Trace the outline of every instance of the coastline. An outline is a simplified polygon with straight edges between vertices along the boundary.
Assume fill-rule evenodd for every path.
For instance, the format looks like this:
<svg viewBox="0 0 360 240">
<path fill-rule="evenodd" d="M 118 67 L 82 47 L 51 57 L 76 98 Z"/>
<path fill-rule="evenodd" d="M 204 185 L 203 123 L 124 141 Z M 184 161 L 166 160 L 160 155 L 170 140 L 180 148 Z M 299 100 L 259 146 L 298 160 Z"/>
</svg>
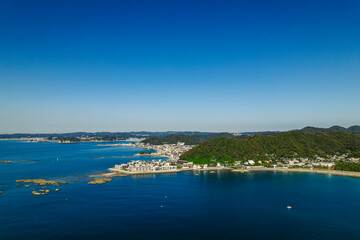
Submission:
<svg viewBox="0 0 360 240">
<path fill-rule="evenodd" d="M 112 140 L 82 140 L 74 142 L 60 142 L 57 140 L 50 140 L 43 138 L 32 137 L 26 138 L 28 137 L 23 137 L 21 138 L 0 138 L 0 141 L 25 141 L 31 143 L 36 143 L 47 142 L 65 144 L 85 143 L 99 143 L 98 146 L 114 146 L 118 144 L 124 144 L 122 143 L 118 143 L 120 142 L 139 141 L 137 140 L 121 139 L 110 141 Z M 109 143 L 110 144 L 105 144 L 105 143 Z"/>
<path fill-rule="evenodd" d="M 161 157 L 168 158 L 168 160 L 174 161 L 178 160 L 180 155 L 185 152 L 193 148 L 195 146 L 191 145 L 186 145 L 183 143 L 174 144 L 156 145 L 146 144 L 139 142 L 135 143 L 126 143 L 104 144 L 98 144 L 98 146 L 102 146 L 119 147 L 117 146 L 135 148 L 150 150 L 154 150 L 154 152 L 145 152 L 141 153 L 141 152 L 134 154 L 134 156 L 142 156 Z"/>
<path fill-rule="evenodd" d="M 345 171 L 335 170 L 316 169 L 294 168 L 259 168 L 239 169 L 235 169 L 227 167 L 212 167 L 208 168 L 202 168 L 196 169 L 192 168 L 186 169 L 181 169 L 161 171 L 139 172 L 130 172 L 123 170 L 112 168 L 107 169 L 113 173 L 107 173 L 110 175 L 115 176 L 119 174 L 129 175 L 152 174 L 171 173 L 175 173 L 189 171 L 205 171 L 226 170 L 230 170 L 231 172 L 246 173 L 260 171 L 272 171 L 289 172 L 312 173 L 323 174 L 327 174 L 341 176 L 353 177 L 360 178 L 360 172 Z"/>
<path fill-rule="evenodd" d="M 239 170 L 235 169 L 231 171 L 234 172 L 243 172 L 262 171 L 274 171 L 293 172 L 311 173 L 328 174 L 342 176 L 355 177 L 360 178 L 360 172 L 344 171 L 337 170 L 315 169 L 295 168 L 255 168 L 251 169 L 252 168 L 244 170 Z"/>
<path fill-rule="evenodd" d="M 230 170 L 233 168 L 223 167 L 215 167 L 211 168 L 207 168 L 203 169 L 203 168 L 196 169 L 192 168 L 186 169 L 180 169 L 172 170 L 158 171 L 140 172 L 131 172 L 123 170 L 113 168 L 109 168 L 108 170 L 113 172 L 122 173 L 127 175 L 131 175 L 148 174 L 152 174 L 171 173 L 175 173 L 189 171 L 205 171 L 224 170 Z"/>
</svg>

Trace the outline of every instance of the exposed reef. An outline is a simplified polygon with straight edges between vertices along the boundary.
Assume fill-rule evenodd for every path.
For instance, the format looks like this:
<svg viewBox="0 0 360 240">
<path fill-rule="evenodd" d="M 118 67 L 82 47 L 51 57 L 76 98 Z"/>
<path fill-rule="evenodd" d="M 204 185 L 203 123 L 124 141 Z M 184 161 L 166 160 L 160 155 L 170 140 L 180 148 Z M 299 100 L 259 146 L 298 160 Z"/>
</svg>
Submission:
<svg viewBox="0 0 360 240">
<path fill-rule="evenodd" d="M 11 160 L 0 160 L 0 163 L 11 163 L 13 161 Z"/>
<path fill-rule="evenodd" d="M 35 183 L 37 185 L 43 185 L 41 186 L 48 185 L 54 185 L 59 186 L 59 184 L 67 184 L 67 182 L 59 181 L 53 181 L 42 179 L 19 179 L 21 180 L 16 180 L 16 182 L 27 183 Z"/>
<path fill-rule="evenodd" d="M 67 184 L 67 182 L 61 181 L 53 181 L 42 179 L 18 179 L 20 180 L 16 180 L 16 182 L 21 183 L 29 183 L 25 185 L 23 185 L 27 188 L 31 187 L 30 183 L 41 186 L 42 187 L 38 190 L 37 190 L 34 188 L 32 188 L 32 194 L 37 196 L 40 195 L 47 195 L 50 191 L 51 190 L 47 189 L 48 185 L 60 186 L 58 185 L 61 184 Z M 59 191 L 59 189 L 55 189 L 55 192 Z M 20 187 L 20 185 L 15 185 L 18 187 Z"/>
<path fill-rule="evenodd" d="M 91 181 L 87 183 L 90 184 L 104 184 L 104 183 L 112 181 L 112 178 L 95 178 Z"/>
</svg>

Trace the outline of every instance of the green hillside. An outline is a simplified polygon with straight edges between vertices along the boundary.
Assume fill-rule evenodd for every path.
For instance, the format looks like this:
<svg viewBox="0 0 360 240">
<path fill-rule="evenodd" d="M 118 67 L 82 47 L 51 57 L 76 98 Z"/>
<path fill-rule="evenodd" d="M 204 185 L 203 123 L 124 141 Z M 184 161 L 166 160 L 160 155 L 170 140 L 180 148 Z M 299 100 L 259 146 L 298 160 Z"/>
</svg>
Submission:
<svg viewBox="0 0 360 240">
<path fill-rule="evenodd" d="M 144 143 L 148 143 L 154 145 L 171 144 L 175 144 L 178 142 L 183 142 L 187 145 L 196 145 L 208 140 L 215 138 L 216 137 L 231 138 L 235 137 L 232 134 L 228 133 L 213 133 L 215 134 L 199 135 L 181 135 L 183 134 L 177 135 L 170 135 L 163 137 L 150 137 L 142 141 Z"/>
<path fill-rule="evenodd" d="M 352 126 L 348 128 L 349 131 L 353 133 L 360 133 L 360 126 L 356 125 L 354 126 Z"/>
<path fill-rule="evenodd" d="M 305 133 L 298 131 L 290 131 L 267 136 L 255 135 L 245 139 L 221 138 L 214 138 L 199 145 L 193 149 L 183 154 L 180 159 L 197 162 L 208 162 L 212 159 L 216 158 L 219 162 L 252 159 L 257 160 L 266 159 L 271 154 L 275 154 L 276 158 L 287 157 L 306 157 L 311 158 L 316 155 L 323 156 L 346 153 L 351 150 L 353 154 L 358 154 L 360 149 L 360 135 L 340 132 L 332 133 Z"/>
</svg>

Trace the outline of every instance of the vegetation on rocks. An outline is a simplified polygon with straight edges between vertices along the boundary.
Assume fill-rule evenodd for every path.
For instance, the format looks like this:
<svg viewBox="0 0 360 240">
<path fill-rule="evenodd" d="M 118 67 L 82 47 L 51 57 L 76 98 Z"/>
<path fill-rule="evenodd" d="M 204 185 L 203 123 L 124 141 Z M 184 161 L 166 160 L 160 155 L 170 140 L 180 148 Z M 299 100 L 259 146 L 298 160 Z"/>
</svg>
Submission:
<svg viewBox="0 0 360 240">
<path fill-rule="evenodd" d="M 104 183 L 112 181 L 112 178 L 95 178 L 91 181 L 87 183 L 90 184 L 104 184 Z"/>
<path fill-rule="evenodd" d="M 19 179 L 21 180 L 16 180 L 16 182 L 25 183 L 33 183 L 37 185 L 43 185 L 41 186 L 48 185 L 54 185 L 58 186 L 60 184 L 67 184 L 67 182 L 57 181 L 51 181 L 43 179 Z"/>
</svg>

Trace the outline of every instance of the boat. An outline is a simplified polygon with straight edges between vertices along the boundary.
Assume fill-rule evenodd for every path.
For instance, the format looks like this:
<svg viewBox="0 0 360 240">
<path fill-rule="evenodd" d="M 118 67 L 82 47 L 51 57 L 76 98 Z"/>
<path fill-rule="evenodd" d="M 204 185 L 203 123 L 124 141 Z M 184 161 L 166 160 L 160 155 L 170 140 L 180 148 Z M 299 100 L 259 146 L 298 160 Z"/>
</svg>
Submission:
<svg viewBox="0 0 360 240">
<path fill-rule="evenodd" d="M 291 206 L 287 206 L 288 209 L 291 209 L 293 207 Z"/>
</svg>

